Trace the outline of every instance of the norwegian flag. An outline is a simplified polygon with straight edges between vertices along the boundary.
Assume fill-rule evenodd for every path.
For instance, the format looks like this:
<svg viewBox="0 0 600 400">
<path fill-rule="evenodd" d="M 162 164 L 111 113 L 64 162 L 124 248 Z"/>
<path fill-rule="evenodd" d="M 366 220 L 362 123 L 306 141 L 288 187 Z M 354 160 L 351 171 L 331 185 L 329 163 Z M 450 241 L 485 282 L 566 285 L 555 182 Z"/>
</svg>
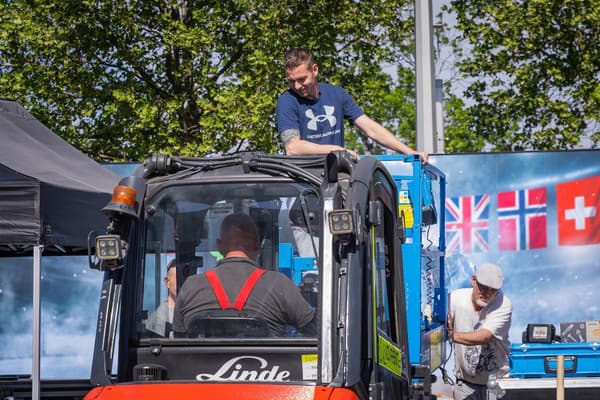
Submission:
<svg viewBox="0 0 600 400">
<path fill-rule="evenodd" d="M 460 251 L 464 253 L 481 252 L 487 252 L 489 248 L 488 241 L 489 219 L 489 208 L 490 196 L 486 194 L 484 195 L 475 195 L 455 197 L 446 199 L 445 205 L 446 213 L 446 232 L 447 252 L 451 253 L 455 251 Z"/>
<path fill-rule="evenodd" d="M 546 188 L 541 188 L 525 189 L 498 193 L 498 210 L 499 249 L 503 251 L 536 249 L 547 248 L 547 199 Z"/>
<path fill-rule="evenodd" d="M 558 237 L 559 245 L 583 245 L 600 243 L 600 176 L 592 177 L 559 184 L 556 186 L 557 204 L 558 230 Z"/>
</svg>

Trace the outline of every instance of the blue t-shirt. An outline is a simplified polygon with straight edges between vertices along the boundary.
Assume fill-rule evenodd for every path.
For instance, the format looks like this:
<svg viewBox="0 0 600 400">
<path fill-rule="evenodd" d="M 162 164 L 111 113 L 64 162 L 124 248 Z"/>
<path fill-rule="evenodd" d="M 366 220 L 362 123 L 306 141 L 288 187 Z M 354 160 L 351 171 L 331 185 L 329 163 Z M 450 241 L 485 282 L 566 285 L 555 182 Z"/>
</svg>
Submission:
<svg viewBox="0 0 600 400">
<path fill-rule="evenodd" d="M 279 97 L 276 109 L 278 128 L 280 133 L 289 129 L 296 129 L 300 131 L 300 138 L 314 143 L 344 146 L 344 118 L 353 124 L 355 120 L 363 114 L 362 109 L 357 105 L 349 94 L 341 87 L 324 83 L 318 83 L 319 95 L 314 101 L 299 96 L 289 89 Z"/>
</svg>

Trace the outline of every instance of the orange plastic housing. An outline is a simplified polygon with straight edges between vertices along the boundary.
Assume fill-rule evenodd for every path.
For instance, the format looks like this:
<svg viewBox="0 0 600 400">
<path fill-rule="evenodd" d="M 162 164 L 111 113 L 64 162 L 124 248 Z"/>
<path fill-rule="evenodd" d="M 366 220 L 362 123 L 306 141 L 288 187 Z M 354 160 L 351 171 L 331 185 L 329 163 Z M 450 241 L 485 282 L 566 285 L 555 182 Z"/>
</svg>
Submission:
<svg viewBox="0 0 600 400">
<path fill-rule="evenodd" d="M 95 388 L 87 394 L 84 400 L 121 400 L 132 399 L 155 400 L 176 399 L 180 400 L 191 399 L 250 400 L 262 400 L 266 399 L 277 400 L 357 400 L 358 398 L 354 392 L 346 388 L 338 388 L 317 386 L 299 385 L 233 383 L 204 383 L 200 384 L 194 383 L 147 383 L 143 384 L 125 384 Z"/>
</svg>

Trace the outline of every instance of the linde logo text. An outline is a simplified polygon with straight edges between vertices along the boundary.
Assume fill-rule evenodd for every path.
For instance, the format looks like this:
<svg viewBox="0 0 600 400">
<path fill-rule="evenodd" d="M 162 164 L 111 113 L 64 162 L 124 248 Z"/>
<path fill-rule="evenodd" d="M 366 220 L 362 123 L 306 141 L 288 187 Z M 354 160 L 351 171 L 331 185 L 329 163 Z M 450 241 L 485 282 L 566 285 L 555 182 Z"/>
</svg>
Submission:
<svg viewBox="0 0 600 400">
<path fill-rule="evenodd" d="M 265 359 L 255 356 L 240 356 L 231 359 L 226 362 L 213 374 L 208 373 L 198 374 L 195 378 L 200 381 L 268 381 L 284 382 L 289 380 L 290 371 L 284 370 L 280 370 L 280 366 L 274 365 L 269 368 L 268 363 Z M 256 368 L 256 360 L 258 363 L 258 368 Z"/>
</svg>

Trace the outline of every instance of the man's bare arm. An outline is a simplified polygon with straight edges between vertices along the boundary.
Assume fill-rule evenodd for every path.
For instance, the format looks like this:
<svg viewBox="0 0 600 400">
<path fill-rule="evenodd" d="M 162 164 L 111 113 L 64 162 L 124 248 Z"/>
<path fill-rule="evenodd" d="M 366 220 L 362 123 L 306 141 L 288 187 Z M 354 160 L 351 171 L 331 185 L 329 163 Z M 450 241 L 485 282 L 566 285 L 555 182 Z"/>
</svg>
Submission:
<svg viewBox="0 0 600 400">
<path fill-rule="evenodd" d="M 358 154 L 353 151 L 340 146 L 314 143 L 301 139 L 299 131 L 294 129 L 289 129 L 281 133 L 282 141 L 287 155 L 308 155 L 327 154 L 333 151 L 340 150 L 347 151 L 355 157 L 358 158 Z"/>
<path fill-rule="evenodd" d="M 354 124 L 365 133 L 365 134 L 378 143 L 390 149 L 400 153 L 409 154 L 420 155 L 422 159 L 422 163 L 425 164 L 428 162 L 428 154 L 424 152 L 419 152 L 409 147 L 384 127 L 364 114 L 355 120 Z"/>
<path fill-rule="evenodd" d="M 485 328 L 482 328 L 475 331 L 469 332 L 452 332 L 452 335 L 448 337 L 455 343 L 469 346 L 476 345 L 482 345 L 490 342 L 494 337 L 491 331 Z"/>
</svg>

